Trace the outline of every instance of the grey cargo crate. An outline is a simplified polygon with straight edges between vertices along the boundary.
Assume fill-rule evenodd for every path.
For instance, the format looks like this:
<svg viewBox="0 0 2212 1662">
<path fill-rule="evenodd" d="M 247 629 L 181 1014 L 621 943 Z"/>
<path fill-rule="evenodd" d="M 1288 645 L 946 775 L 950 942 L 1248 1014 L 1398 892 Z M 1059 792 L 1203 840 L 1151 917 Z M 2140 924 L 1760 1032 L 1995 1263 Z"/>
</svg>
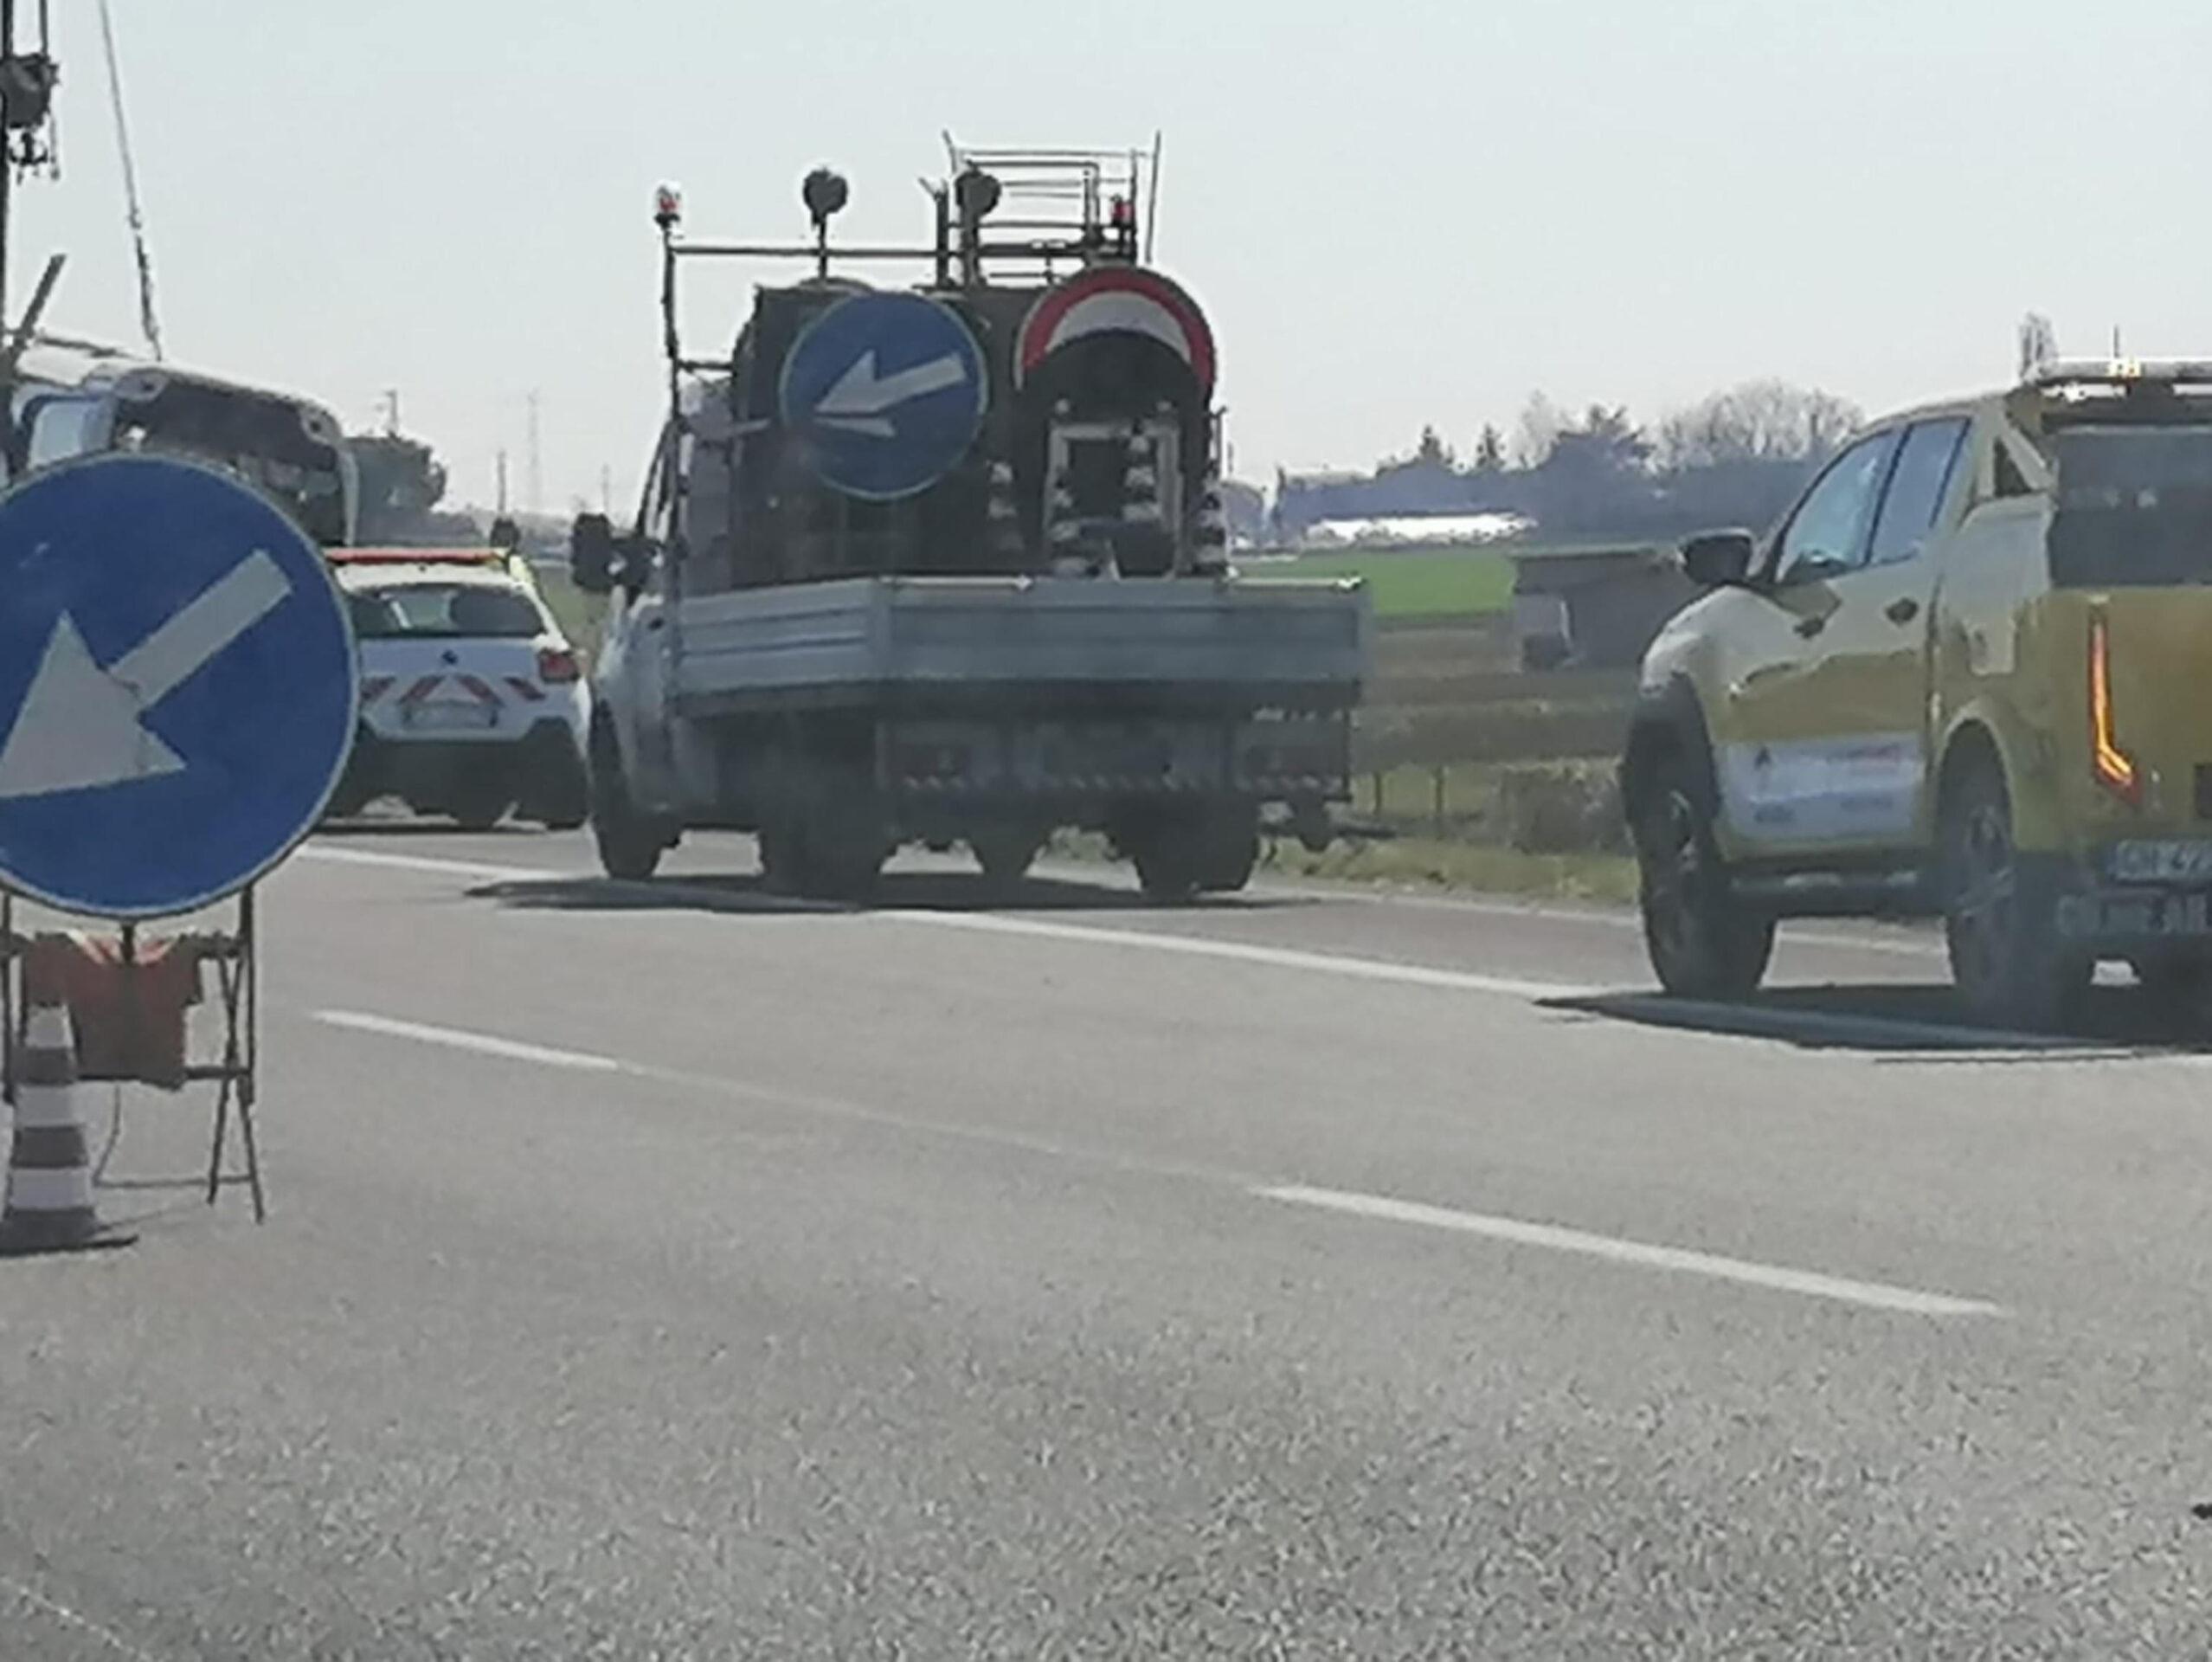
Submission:
<svg viewBox="0 0 2212 1662">
<path fill-rule="evenodd" d="M 1354 583 L 1289 580 L 886 577 L 734 591 L 686 600 L 680 608 L 675 691 L 685 705 L 724 705 L 735 699 L 852 686 L 1214 687 L 1225 695 L 1327 706 L 1354 703 L 1367 671 L 1372 624 L 1367 597 Z"/>
</svg>

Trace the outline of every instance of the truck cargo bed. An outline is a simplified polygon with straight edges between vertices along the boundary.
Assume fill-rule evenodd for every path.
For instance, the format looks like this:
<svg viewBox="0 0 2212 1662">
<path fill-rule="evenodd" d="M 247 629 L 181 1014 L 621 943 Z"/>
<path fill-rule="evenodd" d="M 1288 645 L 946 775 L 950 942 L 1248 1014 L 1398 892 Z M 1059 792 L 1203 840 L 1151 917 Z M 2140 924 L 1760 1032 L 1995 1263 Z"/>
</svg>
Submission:
<svg viewBox="0 0 2212 1662">
<path fill-rule="evenodd" d="M 692 712 L 774 704 L 789 697 L 899 689 L 1028 688 L 1045 694 L 1128 687 L 1219 692 L 1251 702 L 1327 709 L 1356 703 L 1368 660 L 1371 610 L 1356 583 L 1246 580 L 885 577 L 735 591 L 685 599 L 678 612 L 673 686 L 679 705 Z"/>
</svg>

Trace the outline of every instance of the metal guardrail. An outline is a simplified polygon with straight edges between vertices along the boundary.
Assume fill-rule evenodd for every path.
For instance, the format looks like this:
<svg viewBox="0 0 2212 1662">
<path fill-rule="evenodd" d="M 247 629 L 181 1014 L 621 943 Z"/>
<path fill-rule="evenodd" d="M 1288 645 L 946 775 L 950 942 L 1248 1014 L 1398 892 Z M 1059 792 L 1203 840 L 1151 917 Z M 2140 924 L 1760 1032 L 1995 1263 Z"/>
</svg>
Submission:
<svg viewBox="0 0 2212 1662">
<path fill-rule="evenodd" d="M 1362 770 L 1617 755 L 1626 735 L 1637 680 L 1634 671 L 1608 669 L 1535 672 L 1461 667 L 1450 662 L 1412 662 L 1387 653 L 1355 718 L 1355 760 Z"/>
<path fill-rule="evenodd" d="M 1638 679 L 1631 669 L 1531 671 L 1482 667 L 1463 637 L 1456 652 L 1444 640 L 1411 641 L 1384 635 L 1376 673 L 1355 715 L 1353 755 L 1355 781 L 1347 834 L 1359 839 L 1386 834 L 1499 843 L 1537 851 L 1616 852 L 1624 841 L 1599 784 L 1624 748 Z"/>
</svg>

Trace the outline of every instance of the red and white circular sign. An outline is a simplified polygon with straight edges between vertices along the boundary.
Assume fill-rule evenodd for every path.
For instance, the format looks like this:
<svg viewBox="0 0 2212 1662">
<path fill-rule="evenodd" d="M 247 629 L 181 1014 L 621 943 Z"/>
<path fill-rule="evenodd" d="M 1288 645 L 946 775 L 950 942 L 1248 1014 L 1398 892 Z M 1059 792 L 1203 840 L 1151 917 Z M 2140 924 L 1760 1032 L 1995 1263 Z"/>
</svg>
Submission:
<svg viewBox="0 0 2212 1662">
<path fill-rule="evenodd" d="M 1024 323 L 1018 339 L 1017 375 L 1023 380 L 1053 352 L 1077 340 L 1107 333 L 1134 333 L 1154 338 L 1178 354 L 1191 369 L 1203 395 L 1211 396 L 1216 372 L 1215 346 L 1210 327 L 1194 300 L 1175 283 L 1154 272 L 1133 267 L 1100 267 L 1083 273 L 1050 290 L 1036 302 Z"/>
</svg>

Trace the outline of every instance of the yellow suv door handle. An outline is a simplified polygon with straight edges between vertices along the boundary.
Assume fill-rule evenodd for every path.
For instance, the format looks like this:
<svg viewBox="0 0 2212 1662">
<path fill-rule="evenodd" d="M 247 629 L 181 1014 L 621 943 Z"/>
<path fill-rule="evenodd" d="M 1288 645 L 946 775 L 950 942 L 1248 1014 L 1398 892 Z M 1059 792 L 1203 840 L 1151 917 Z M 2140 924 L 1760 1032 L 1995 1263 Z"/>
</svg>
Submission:
<svg viewBox="0 0 2212 1662">
<path fill-rule="evenodd" d="M 1901 596 L 1890 603 L 1885 609 L 1885 615 L 1892 622 L 1900 626 L 1911 623 L 1919 615 L 1920 608 L 1918 601 L 1911 596 Z"/>
</svg>

